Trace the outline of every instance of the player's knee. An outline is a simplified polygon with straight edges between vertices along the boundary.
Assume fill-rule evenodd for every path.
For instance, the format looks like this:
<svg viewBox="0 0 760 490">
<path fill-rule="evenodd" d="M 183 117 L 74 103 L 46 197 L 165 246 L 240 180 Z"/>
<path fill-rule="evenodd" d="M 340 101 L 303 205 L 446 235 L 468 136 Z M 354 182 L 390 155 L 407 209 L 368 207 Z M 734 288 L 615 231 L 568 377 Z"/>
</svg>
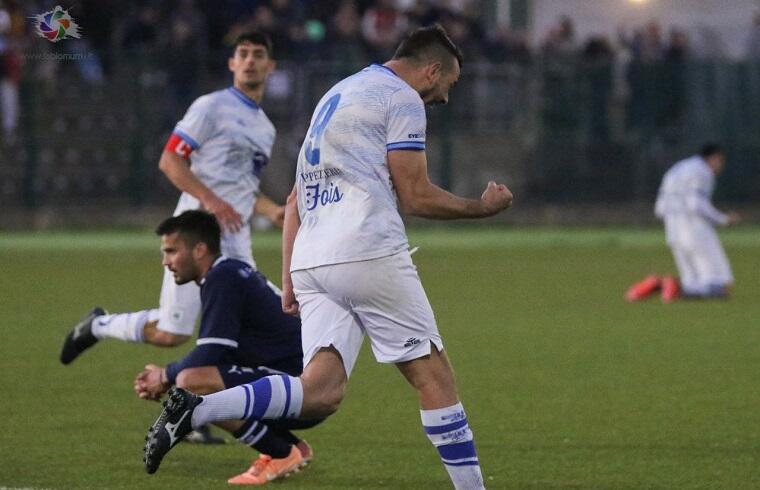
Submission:
<svg viewBox="0 0 760 490">
<path fill-rule="evenodd" d="M 330 416 L 338 410 L 345 396 L 346 386 L 342 383 L 322 384 L 318 385 L 310 384 L 308 380 L 304 380 L 304 405 L 310 417 L 318 418 L 322 418 Z"/>
<path fill-rule="evenodd" d="M 176 347 L 186 342 L 190 337 L 190 336 L 175 334 L 159 330 L 156 330 L 152 336 L 146 339 L 151 344 L 161 347 Z"/>
<path fill-rule="evenodd" d="M 176 386 L 178 387 L 194 393 L 201 393 L 205 394 L 207 382 L 202 376 L 199 376 L 198 370 L 192 368 L 181 370 L 181 372 L 177 375 L 175 382 Z"/>
</svg>

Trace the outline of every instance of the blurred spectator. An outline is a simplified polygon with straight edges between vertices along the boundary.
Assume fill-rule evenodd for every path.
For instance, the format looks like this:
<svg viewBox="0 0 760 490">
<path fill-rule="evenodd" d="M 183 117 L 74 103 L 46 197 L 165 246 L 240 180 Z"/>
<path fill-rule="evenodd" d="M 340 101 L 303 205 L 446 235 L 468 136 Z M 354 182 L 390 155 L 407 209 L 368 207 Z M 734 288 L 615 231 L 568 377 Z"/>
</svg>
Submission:
<svg viewBox="0 0 760 490">
<path fill-rule="evenodd" d="M 542 45 L 543 54 L 549 57 L 565 58 L 573 56 L 577 54 L 577 43 L 575 37 L 575 29 L 572 20 L 566 16 L 562 16 L 558 24 L 550 29 Z"/>
<path fill-rule="evenodd" d="M 343 73 L 353 72 L 366 63 L 369 58 L 368 50 L 361 36 L 361 20 L 356 2 L 352 0 L 344 0 L 340 5 L 328 28 L 327 38 L 328 44 L 325 53 L 329 60 L 339 64 L 338 69 Z"/>
<path fill-rule="evenodd" d="M 649 63 L 663 60 L 665 49 L 662 39 L 660 26 L 656 21 L 651 21 L 643 27 L 635 30 L 632 38 L 628 38 L 621 34 L 620 42 L 629 49 L 635 62 Z"/>
<path fill-rule="evenodd" d="M 407 17 L 395 7 L 393 0 L 378 0 L 374 5 L 367 9 L 362 20 L 362 32 L 364 39 L 368 41 L 374 60 L 388 59 L 392 56 L 396 46 L 407 32 L 409 26 Z"/>
<path fill-rule="evenodd" d="M 748 39 L 746 55 L 747 59 L 754 62 L 760 61 L 760 11 L 755 14 L 753 23 L 751 27 L 750 34 Z"/>
<path fill-rule="evenodd" d="M 596 142 L 605 142 L 609 140 L 609 107 L 613 86 L 613 70 L 614 52 L 608 39 L 603 36 L 592 36 L 587 41 L 582 51 L 583 67 L 583 74 L 587 82 L 587 93 L 589 100 L 588 110 L 589 114 L 588 120 L 590 135 Z"/>
<path fill-rule="evenodd" d="M 119 46 L 129 51 L 139 51 L 148 50 L 159 45 L 161 32 L 160 21 L 160 12 L 157 8 L 150 4 L 144 4 L 131 13 L 124 22 L 117 37 Z"/>
<path fill-rule="evenodd" d="M 166 64 L 170 86 L 173 92 L 176 112 L 189 105 L 192 100 L 196 97 L 199 90 L 198 83 L 206 56 L 207 36 L 205 15 L 197 7 L 194 0 L 180 0 L 177 6 L 171 15 Z"/>
<path fill-rule="evenodd" d="M 532 55 L 527 40 L 527 36 L 523 33 L 518 33 L 512 30 L 507 25 L 500 25 L 485 38 L 483 44 L 483 53 L 488 61 L 496 63 L 513 63 L 526 65 L 531 62 Z"/>
<path fill-rule="evenodd" d="M 687 34 L 683 31 L 677 28 L 671 28 L 669 35 L 669 42 L 664 55 L 664 60 L 671 62 L 680 62 L 687 59 L 689 48 L 689 40 Z"/>
<path fill-rule="evenodd" d="M 4 2 L 0 0 L 0 112 L 2 128 L 2 140 L 5 145 L 9 145 L 15 142 L 19 116 L 19 83 L 21 75 L 21 64 L 18 52 L 18 48 L 23 36 L 23 13 L 15 2 L 11 1 Z"/>
<path fill-rule="evenodd" d="M 439 21 L 445 10 L 439 7 L 430 0 L 417 0 L 411 8 L 404 10 L 408 17 L 410 24 L 417 27 L 429 25 L 433 24 Z"/>
</svg>

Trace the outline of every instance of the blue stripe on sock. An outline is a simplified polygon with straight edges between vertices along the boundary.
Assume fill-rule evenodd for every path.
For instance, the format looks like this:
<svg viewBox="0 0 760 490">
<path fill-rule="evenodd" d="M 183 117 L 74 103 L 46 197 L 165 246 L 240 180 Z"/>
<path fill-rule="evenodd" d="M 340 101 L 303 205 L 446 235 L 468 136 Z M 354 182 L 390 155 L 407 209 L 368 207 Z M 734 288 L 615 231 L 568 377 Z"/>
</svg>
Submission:
<svg viewBox="0 0 760 490">
<path fill-rule="evenodd" d="M 447 466 L 477 466 L 479 465 L 479 461 L 464 461 L 466 462 L 450 463 L 443 463 Z"/>
<path fill-rule="evenodd" d="M 245 402 L 244 417 L 242 418 L 247 418 L 251 415 L 249 415 L 249 411 L 251 403 L 251 398 L 249 390 L 249 385 L 243 385 L 243 387 L 245 394 Z"/>
<path fill-rule="evenodd" d="M 437 448 L 442 459 L 451 460 L 455 460 L 467 458 L 477 457 L 474 441 L 468 441 L 460 443 L 442 445 L 437 447 Z"/>
<path fill-rule="evenodd" d="M 286 394 L 286 398 L 284 408 L 283 416 L 286 416 L 288 412 L 291 399 L 291 383 L 288 375 L 282 375 L 282 377 Z"/>
<path fill-rule="evenodd" d="M 237 439 L 243 437 L 251 428 L 251 426 L 258 422 L 253 418 L 246 420 L 243 424 L 238 430 L 233 432 L 232 435 Z"/>
<path fill-rule="evenodd" d="M 468 425 L 467 418 L 450 424 L 438 426 L 424 426 L 425 432 L 429 435 L 436 435 L 445 433 L 453 431 L 461 428 Z"/>
<path fill-rule="evenodd" d="M 272 395 L 272 391 L 271 382 L 266 378 L 262 378 L 253 383 L 252 387 L 253 389 L 253 405 L 252 416 L 258 419 L 262 418 L 270 404 Z"/>
</svg>

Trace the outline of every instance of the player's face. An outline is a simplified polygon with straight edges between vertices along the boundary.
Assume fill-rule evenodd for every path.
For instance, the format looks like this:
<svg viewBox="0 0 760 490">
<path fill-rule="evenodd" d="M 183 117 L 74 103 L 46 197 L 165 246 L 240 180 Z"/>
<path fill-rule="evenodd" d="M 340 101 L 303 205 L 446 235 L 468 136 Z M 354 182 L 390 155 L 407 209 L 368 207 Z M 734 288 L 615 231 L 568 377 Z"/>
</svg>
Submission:
<svg viewBox="0 0 760 490">
<path fill-rule="evenodd" d="M 260 87 L 274 68 L 275 63 L 269 56 L 265 46 L 248 42 L 244 42 L 237 46 L 233 55 L 229 60 L 228 64 L 230 70 L 234 75 L 235 86 L 243 86 L 252 89 Z"/>
<path fill-rule="evenodd" d="M 172 272 L 176 283 L 181 285 L 196 280 L 200 274 L 194 256 L 194 248 L 189 247 L 184 240 L 180 237 L 178 232 L 161 236 L 162 265 Z"/>
<path fill-rule="evenodd" d="M 721 173 L 725 165 L 725 158 L 723 154 L 719 153 L 711 156 L 713 162 L 712 166 L 716 175 Z"/>
<path fill-rule="evenodd" d="M 420 92 L 423 102 L 429 105 L 447 104 L 449 96 L 449 91 L 455 86 L 458 81 L 460 73 L 459 63 L 455 61 L 452 67 L 447 69 L 441 66 L 436 70 L 431 70 L 428 76 L 430 86 Z"/>
</svg>

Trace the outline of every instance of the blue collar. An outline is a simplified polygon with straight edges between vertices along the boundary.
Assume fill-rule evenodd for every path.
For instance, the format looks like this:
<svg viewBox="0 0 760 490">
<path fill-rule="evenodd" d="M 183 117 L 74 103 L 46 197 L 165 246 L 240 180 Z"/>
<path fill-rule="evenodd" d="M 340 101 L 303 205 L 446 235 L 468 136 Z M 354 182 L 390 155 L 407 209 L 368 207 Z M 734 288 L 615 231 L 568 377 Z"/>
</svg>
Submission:
<svg viewBox="0 0 760 490">
<path fill-rule="evenodd" d="M 235 87 L 231 85 L 228 89 L 233 95 L 246 105 L 254 109 L 259 109 L 259 107 L 255 100 L 254 100 L 249 97 L 244 93 Z"/>
<path fill-rule="evenodd" d="M 393 75 L 399 78 L 400 78 L 396 72 L 392 69 L 388 67 L 378 63 L 373 63 L 373 64 L 369 66 L 374 67 L 376 67 L 387 71 Z"/>
</svg>

